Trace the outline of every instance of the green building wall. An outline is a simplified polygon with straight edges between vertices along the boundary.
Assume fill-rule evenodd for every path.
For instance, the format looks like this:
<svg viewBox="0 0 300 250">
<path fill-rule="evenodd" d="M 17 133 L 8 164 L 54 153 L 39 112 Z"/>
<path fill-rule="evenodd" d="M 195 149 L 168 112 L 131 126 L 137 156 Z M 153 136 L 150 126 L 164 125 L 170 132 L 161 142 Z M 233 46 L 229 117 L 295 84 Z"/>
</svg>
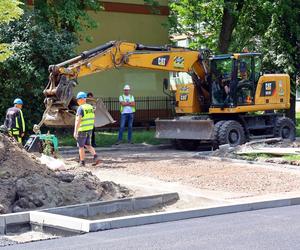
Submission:
<svg viewBox="0 0 300 250">
<path fill-rule="evenodd" d="M 168 43 L 168 29 L 162 24 L 167 22 L 167 16 L 143 14 L 137 14 L 114 12 L 103 11 L 96 13 L 90 13 L 93 18 L 98 22 L 98 28 L 86 32 L 81 36 L 92 36 L 94 40 L 90 43 L 82 40 L 77 52 L 79 52 L 93 48 L 112 40 L 121 40 L 149 45 L 163 45 Z M 114 97 L 119 96 L 125 83 L 129 84 L 132 88 L 132 93 L 136 96 L 163 96 L 162 89 L 162 83 L 164 78 L 168 77 L 169 73 L 149 70 L 131 69 L 116 69 L 95 74 L 78 79 L 79 85 L 75 91 L 92 91 L 96 97 Z M 124 1 L 130 3 L 135 3 L 142 4 L 140 0 Z"/>
</svg>

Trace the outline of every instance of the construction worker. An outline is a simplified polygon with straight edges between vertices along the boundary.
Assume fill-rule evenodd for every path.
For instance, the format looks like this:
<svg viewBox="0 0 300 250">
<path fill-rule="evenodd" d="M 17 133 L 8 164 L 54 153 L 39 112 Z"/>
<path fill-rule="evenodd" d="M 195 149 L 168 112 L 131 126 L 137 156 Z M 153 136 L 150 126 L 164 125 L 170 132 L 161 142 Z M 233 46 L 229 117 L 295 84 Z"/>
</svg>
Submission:
<svg viewBox="0 0 300 250">
<path fill-rule="evenodd" d="M 21 110 L 23 106 L 23 102 L 20 98 L 16 98 L 13 103 L 14 107 L 9 108 L 6 113 L 6 116 L 4 124 L 5 126 L 8 130 L 9 135 L 13 137 L 20 143 L 22 143 L 22 138 L 24 137 L 25 133 L 25 123 L 23 114 L 22 110 Z"/>
<path fill-rule="evenodd" d="M 78 165 L 82 167 L 85 166 L 85 149 L 86 147 L 93 156 L 93 166 L 97 166 L 100 162 L 94 148 L 91 145 L 91 139 L 92 131 L 94 127 L 95 118 L 94 109 L 92 105 L 86 103 L 87 94 L 84 92 L 79 92 L 76 98 L 79 106 L 77 110 L 74 131 L 74 137 L 77 141 L 77 144 L 79 148 L 80 163 Z"/>
<path fill-rule="evenodd" d="M 96 147 L 95 132 L 95 126 L 92 131 L 91 142 L 92 147 L 96 148 L 94 147 Z M 90 93 L 87 93 L 87 98 L 89 98 L 93 99 L 94 97 L 93 93 L 92 92 L 88 92 Z"/>
<path fill-rule="evenodd" d="M 130 86 L 126 84 L 123 89 L 124 93 L 119 97 L 120 107 L 121 116 L 120 127 L 119 131 L 118 140 L 116 143 L 116 145 L 120 144 L 122 142 L 124 129 L 127 121 L 128 125 L 128 143 L 132 143 L 132 128 L 134 117 L 135 109 L 136 111 L 134 96 L 130 95 Z"/>
</svg>

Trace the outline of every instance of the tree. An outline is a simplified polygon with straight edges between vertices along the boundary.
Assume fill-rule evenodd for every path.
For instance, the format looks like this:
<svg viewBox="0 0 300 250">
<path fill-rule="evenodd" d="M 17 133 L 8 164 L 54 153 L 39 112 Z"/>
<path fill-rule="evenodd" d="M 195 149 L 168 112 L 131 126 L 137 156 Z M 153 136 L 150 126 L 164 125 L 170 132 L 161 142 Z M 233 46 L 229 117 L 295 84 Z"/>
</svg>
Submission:
<svg viewBox="0 0 300 250">
<path fill-rule="evenodd" d="M 283 72 L 287 73 L 291 76 L 292 98 L 294 93 L 296 84 L 296 76 L 299 75 L 300 41 L 300 0 L 236 0 L 171 0 L 171 14 L 170 18 L 171 32 L 189 34 L 191 41 L 191 47 L 197 48 L 202 47 L 207 47 L 218 53 L 226 53 L 229 51 L 241 51 L 246 46 L 253 51 L 259 51 L 264 53 L 263 64 L 265 69 L 274 72 Z M 291 104 L 290 117 L 294 119 L 294 112 L 295 104 L 292 100 Z"/>
<path fill-rule="evenodd" d="M 18 19 L 23 14 L 23 10 L 19 7 L 21 4 L 21 2 L 17 0 L 0 0 L 0 25 L 7 24 L 12 21 Z M 0 43 L 0 62 L 1 62 L 5 60 L 10 56 L 11 56 L 13 52 L 10 48 L 9 44 L 5 43 Z"/>
<path fill-rule="evenodd" d="M 97 23 L 93 19 L 88 13 L 87 10 L 91 10 L 96 12 L 102 9 L 101 1 L 89 0 L 57 0 L 53 1 L 45 0 L 34 0 L 34 10 L 35 16 L 38 22 L 44 23 L 46 22 L 50 24 L 58 30 L 65 30 L 79 34 L 78 33 L 84 30 L 97 27 Z"/>
<path fill-rule="evenodd" d="M 48 81 L 48 66 L 65 60 L 75 56 L 75 50 L 79 42 L 81 31 L 86 29 L 95 27 L 96 22 L 88 15 L 87 10 L 99 10 L 101 6 L 99 1 L 91 0 L 35 0 L 33 7 L 27 8 L 26 3 L 24 7 L 25 13 L 22 19 L 12 22 L 0 25 L 0 41 L 11 45 L 11 49 L 16 52 L 4 62 L 0 64 L 0 88 L 2 93 L 6 93 L 1 97 L 0 115 L 3 121 L 6 109 L 12 105 L 12 100 L 16 97 L 21 97 L 25 102 L 24 114 L 27 119 L 27 124 L 30 130 L 33 124 L 40 121 L 44 108 L 43 102 L 44 98 L 42 92 Z M 7 2 L 18 2 L 14 0 L 7 0 Z M 17 19 L 13 18 L 11 21 Z"/>
<path fill-rule="evenodd" d="M 288 112 L 288 116 L 295 121 L 295 101 L 296 79 L 299 75 L 300 65 L 300 22 L 299 24 L 300 16 L 300 0 L 278 0 L 273 2 L 270 15 L 271 19 L 265 32 L 261 37 L 262 43 L 262 49 L 264 53 L 264 64 L 268 69 L 272 69 L 278 72 L 283 72 L 289 74 L 291 78 L 291 85 L 292 89 L 291 94 L 291 108 Z"/>
<path fill-rule="evenodd" d="M 1 93 L 6 93 L 1 97 L 0 116 L 3 122 L 6 109 L 11 106 L 14 98 L 19 97 L 23 99 L 25 103 L 24 108 L 24 115 L 26 119 L 27 126 L 31 128 L 33 124 L 39 122 L 44 109 L 43 101 L 44 97 L 42 92 L 48 81 L 48 65 L 63 61 L 75 55 L 74 51 L 78 43 L 77 37 L 72 32 L 57 32 L 50 24 L 36 24 L 34 17 L 30 14 L 26 13 L 19 21 L 12 22 L 5 26 L 5 29 L 0 29 L 0 40 L 9 43 L 14 52 L 12 56 L 0 64 L 0 85 Z"/>
<path fill-rule="evenodd" d="M 171 27 L 171 32 L 176 33 L 187 34 L 191 39 L 191 47 L 207 47 L 215 51 L 222 53 L 227 53 L 232 39 L 233 32 L 237 25 L 240 16 L 245 4 L 245 0 L 213 0 L 209 1 L 205 0 L 173 0 L 170 5 L 171 13 L 170 19 Z"/>
</svg>

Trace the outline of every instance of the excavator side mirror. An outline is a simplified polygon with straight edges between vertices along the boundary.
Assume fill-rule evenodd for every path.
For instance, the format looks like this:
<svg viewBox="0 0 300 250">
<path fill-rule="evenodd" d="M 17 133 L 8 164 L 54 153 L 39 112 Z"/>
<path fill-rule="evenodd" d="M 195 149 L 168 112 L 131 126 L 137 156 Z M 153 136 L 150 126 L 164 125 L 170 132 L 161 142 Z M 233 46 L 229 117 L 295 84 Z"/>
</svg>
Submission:
<svg viewBox="0 0 300 250">
<path fill-rule="evenodd" d="M 168 90 L 169 88 L 169 80 L 166 78 L 164 78 L 163 81 L 163 86 L 164 90 Z"/>
</svg>

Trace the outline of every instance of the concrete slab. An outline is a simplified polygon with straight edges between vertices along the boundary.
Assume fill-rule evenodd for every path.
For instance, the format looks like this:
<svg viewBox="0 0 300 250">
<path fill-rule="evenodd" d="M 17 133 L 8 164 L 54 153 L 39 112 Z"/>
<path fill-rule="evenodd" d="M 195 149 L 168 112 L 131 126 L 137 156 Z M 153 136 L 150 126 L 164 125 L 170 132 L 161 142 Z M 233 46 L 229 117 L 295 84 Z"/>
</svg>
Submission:
<svg viewBox="0 0 300 250">
<path fill-rule="evenodd" d="M 153 196 L 147 199 L 142 198 L 144 197 L 138 198 L 134 198 L 136 199 L 132 200 L 134 210 L 144 209 L 153 207 L 159 205 L 163 205 L 163 199 L 161 195 L 156 195 L 158 196 Z"/>
<path fill-rule="evenodd" d="M 291 198 L 291 204 L 289 205 L 299 205 L 300 203 L 300 198 Z"/>
<path fill-rule="evenodd" d="M 62 207 L 51 209 L 46 209 L 41 211 L 46 212 L 54 214 L 58 214 L 67 216 L 78 217 L 87 217 L 88 215 L 88 204 L 84 204 L 80 205 L 75 205 Z"/>
<path fill-rule="evenodd" d="M 35 211 L 31 212 L 30 213 L 30 223 L 34 224 L 38 224 L 43 226 L 47 226 L 61 229 L 69 231 L 79 232 L 80 233 L 85 232 L 89 232 L 89 223 L 87 220 L 71 217 L 60 215 L 43 212 Z"/>
<path fill-rule="evenodd" d="M 3 234 L 5 234 L 6 223 L 5 222 L 5 217 L 0 217 L 0 235 Z"/>
<path fill-rule="evenodd" d="M 3 216 L 5 218 L 5 222 L 6 226 L 10 224 L 19 224 L 26 223 L 30 221 L 30 212 L 22 212 L 18 213 L 15 213 L 3 215 L 0 216 L 1 217 Z"/>
<path fill-rule="evenodd" d="M 170 202 L 178 201 L 179 197 L 178 193 L 165 193 L 167 194 L 162 194 L 147 196 L 128 198 L 116 200 L 108 201 L 103 201 L 88 203 L 77 205 L 73 205 L 55 208 L 40 210 L 43 212 L 68 216 L 85 218 L 89 217 L 93 217 L 99 214 L 105 214 L 109 215 L 109 214 L 118 212 L 123 211 L 134 211 L 134 210 L 151 208 L 157 206 L 162 206 Z"/>
<path fill-rule="evenodd" d="M 130 211 L 134 211 L 133 202 L 132 200 L 125 199 L 127 200 L 121 200 L 116 202 L 116 201 L 105 204 L 101 203 L 96 204 L 92 204 L 88 206 L 88 217 L 92 217 L 97 215 L 100 214 L 109 214 L 114 213 L 120 211 L 125 211 L 123 210 Z"/>
</svg>

